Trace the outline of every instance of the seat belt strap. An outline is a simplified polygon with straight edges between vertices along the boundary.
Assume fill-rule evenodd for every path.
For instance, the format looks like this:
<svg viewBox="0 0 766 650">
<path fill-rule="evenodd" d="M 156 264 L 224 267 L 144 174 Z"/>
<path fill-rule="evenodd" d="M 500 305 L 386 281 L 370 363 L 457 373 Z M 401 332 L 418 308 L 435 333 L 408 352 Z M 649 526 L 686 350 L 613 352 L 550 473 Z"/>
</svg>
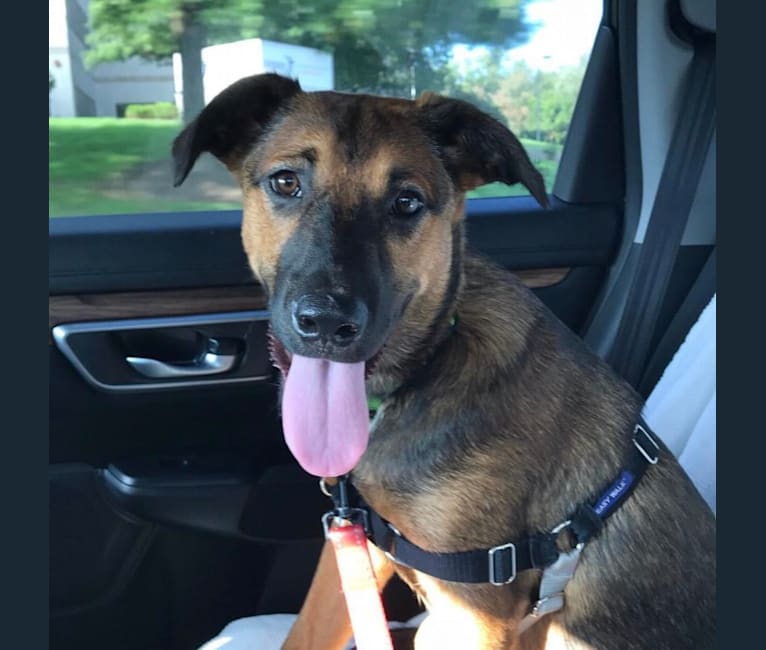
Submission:
<svg viewBox="0 0 766 650">
<path fill-rule="evenodd" d="M 695 323 L 716 292 L 716 250 L 714 247 L 675 315 L 664 332 L 647 364 L 638 388 L 640 394 L 645 398 L 649 396 Z"/>
<path fill-rule="evenodd" d="M 613 347 L 607 358 L 613 368 L 631 384 L 637 386 L 646 365 L 654 332 L 703 169 L 706 155 L 715 129 L 715 36 L 706 34 L 697 38 L 683 102 L 681 106 L 631 287 Z"/>
</svg>

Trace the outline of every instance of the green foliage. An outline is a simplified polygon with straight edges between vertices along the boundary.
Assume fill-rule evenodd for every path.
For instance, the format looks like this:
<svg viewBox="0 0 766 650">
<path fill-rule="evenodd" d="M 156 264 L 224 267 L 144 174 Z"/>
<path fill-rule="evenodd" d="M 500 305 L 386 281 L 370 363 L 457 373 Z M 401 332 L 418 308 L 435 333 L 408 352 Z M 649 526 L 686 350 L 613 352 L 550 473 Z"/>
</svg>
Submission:
<svg viewBox="0 0 766 650">
<path fill-rule="evenodd" d="M 458 43 L 511 46 L 527 36 L 526 26 L 522 21 L 522 6 L 526 0 L 467 0 L 457 3 L 452 0 L 320 0 L 309 4 L 302 0 L 283 0 L 279 3 L 264 5 L 261 35 L 265 38 L 332 50 L 335 56 L 336 85 L 339 89 L 409 96 L 413 80 L 416 92 L 445 86 L 442 79 L 452 46 Z"/>
<path fill-rule="evenodd" d="M 134 119 L 164 119 L 175 120 L 179 119 L 178 109 L 174 103 L 170 102 L 155 102 L 157 103 L 137 104 L 131 104 L 126 107 L 125 112 L 125 118 Z"/>
<path fill-rule="evenodd" d="M 86 63 L 90 65 L 101 62 L 123 60 L 136 56 L 151 60 L 165 59 L 178 49 L 180 22 L 176 0 L 135 0 L 128 2 L 121 0 L 91 0 L 89 7 L 89 25 L 90 31 L 86 38 L 88 49 L 85 56 Z"/>
<path fill-rule="evenodd" d="M 124 60 L 136 56 L 149 60 L 165 60 L 180 49 L 181 34 L 191 20 L 206 27 L 209 45 L 252 35 L 261 23 L 260 0 L 91 0 L 89 7 L 89 33 L 86 38 L 87 43 L 86 62 L 91 65 L 101 62 Z"/>
<path fill-rule="evenodd" d="M 494 50 L 477 57 L 472 64 L 459 70 L 455 62 L 451 63 L 454 96 L 459 96 L 461 91 L 476 96 L 479 104 L 490 105 L 495 108 L 493 114 L 502 116 L 501 120 L 520 138 L 538 138 L 542 141 L 559 145 L 563 144 L 572 115 L 587 61 L 583 60 L 575 66 L 548 72 L 532 69 L 522 61 L 505 67 L 501 63 L 502 52 Z"/>
<path fill-rule="evenodd" d="M 421 0 L 283 0 L 276 2 L 250 0 L 92 0 L 90 4 L 90 30 L 86 59 L 89 64 L 138 56 L 148 59 L 165 59 L 180 48 L 180 36 L 191 20 L 204 28 L 208 45 L 255 37 L 317 48 L 334 53 L 336 86 L 341 89 L 409 96 L 412 79 L 418 92 L 430 88 L 442 88 L 446 65 L 451 48 L 456 42 L 510 47 L 528 34 L 520 11 L 525 0 Z"/>
</svg>

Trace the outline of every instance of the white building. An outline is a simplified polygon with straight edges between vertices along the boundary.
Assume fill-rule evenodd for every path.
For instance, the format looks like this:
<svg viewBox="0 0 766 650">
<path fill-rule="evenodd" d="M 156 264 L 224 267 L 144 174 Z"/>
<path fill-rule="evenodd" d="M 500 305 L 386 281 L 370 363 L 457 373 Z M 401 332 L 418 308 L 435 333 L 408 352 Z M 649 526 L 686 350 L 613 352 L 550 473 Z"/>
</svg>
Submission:
<svg viewBox="0 0 766 650">
<path fill-rule="evenodd" d="M 206 104 L 228 86 L 243 77 L 266 72 L 274 72 L 290 77 L 298 79 L 304 91 L 330 90 L 334 89 L 334 68 L 333 55 L 316 49 L 254 38 L 205 47 L 201 50 L 204 98 Z M 176 52 L 173 56 L 173 67 L 176 91 L 176 103 L 180 113 L 183 105 L 182 95 L 183 89 L 181 55 Z"/>
</svg>

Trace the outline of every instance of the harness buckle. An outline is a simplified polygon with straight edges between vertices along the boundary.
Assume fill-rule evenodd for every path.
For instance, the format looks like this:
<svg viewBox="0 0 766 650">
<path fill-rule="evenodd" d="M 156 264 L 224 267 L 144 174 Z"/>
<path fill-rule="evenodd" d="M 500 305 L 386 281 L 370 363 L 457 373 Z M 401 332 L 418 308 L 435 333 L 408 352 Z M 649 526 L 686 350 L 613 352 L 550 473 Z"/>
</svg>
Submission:
<svg viewBox="0 0 766 650">
<path fill-rule="evenodd" d="M 549 595 L 545 596 L 536 601 L 529 612 L 529 616 L 534 617 L 540 617 L 559 610 L 563 608 L 564 602 L 564 592 L 562 591 Z"/>
<path fill-rule="evenodd" d="M 516 548 L 514 543 L 508 543 L 496 546 L 488 550 L 489 576 L 489 582 L 494 585 L 499 586 L 511 583 L 516 578 Z M 506 579 L 502 570 L 503 566 L 498 566 L 503 560 L 506 568 L 510 568 L 509 576 Z M 507 556 L 504 552 L 508 551 Z"/>
<path fill-rule="evenodd" d="M 635 426 L 633 439 L 633 443 L 636 448 L 647 461 L 648 462 L 653 465 L 658 462 L 659 454 L 659 445 L 640 423 Z M 644 446 L 646 443 L 641 440 L 642 439 L 648 440 L 651 446 Z"/>
<path fill-rule="evenodd" d="M 551 529 L 550 534 L 557 537 L 560 532 L 566 528 L 570 528 L 571 529 L 572 521 L 571 519 L 567 519 Z M 582 550 L 584 546 L 584 542 L 575 541 L 575 545 L 574 549 L 578 550 Z M 574 530 L 571 530 L 572 536 L 577 540 L 577 535 Z"/>
</svg>

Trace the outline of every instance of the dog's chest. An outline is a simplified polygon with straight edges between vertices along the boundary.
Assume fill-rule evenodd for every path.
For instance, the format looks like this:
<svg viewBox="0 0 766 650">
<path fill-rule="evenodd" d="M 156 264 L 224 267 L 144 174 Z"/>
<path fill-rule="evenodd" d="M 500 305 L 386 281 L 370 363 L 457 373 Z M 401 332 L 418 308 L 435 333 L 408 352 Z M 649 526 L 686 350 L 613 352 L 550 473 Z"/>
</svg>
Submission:
<svg viewBox="0 0 766 650">
<path fill-rule="evenodd" d="M 431 454 L 424 454 L 418 448 L 419 431 L 406 429 L 400 426 L 401 419 L 395 419 L 381 410 L 372 421 L 370 443 L 363 457 L 353 472 L 353 481 L 366 503 L 382 517 L 403 532 L 413 530 L 418 517 L 424 513 L 427 519 L 434 509 L 422 504 L 423 497 L 434 483 L 434 469 Z M 430 528 L 442 528 L 442 522 L 433 521 Z"/>
<path fill-rule="evenodd" d="M 431 427 L 423 429 L 401 427 L 401 422 L 408 422 L 408 418 L 392 418 L 390 413 L 377 415 L 373 423 L 369 447 L 353 472 L 353 482 L 368 505 L 412 542 L 428 550 L 447 551 L 485 545 L 512 531 L 518 522 L 511 521 L 512 515 L 518 509 L 505 506 L 509 498 L 504 489 L 507 483 L 493 480 L 499 466 L 506 472 L 507 466 L 496 456 L 471 450 Z"/>
</svg>

